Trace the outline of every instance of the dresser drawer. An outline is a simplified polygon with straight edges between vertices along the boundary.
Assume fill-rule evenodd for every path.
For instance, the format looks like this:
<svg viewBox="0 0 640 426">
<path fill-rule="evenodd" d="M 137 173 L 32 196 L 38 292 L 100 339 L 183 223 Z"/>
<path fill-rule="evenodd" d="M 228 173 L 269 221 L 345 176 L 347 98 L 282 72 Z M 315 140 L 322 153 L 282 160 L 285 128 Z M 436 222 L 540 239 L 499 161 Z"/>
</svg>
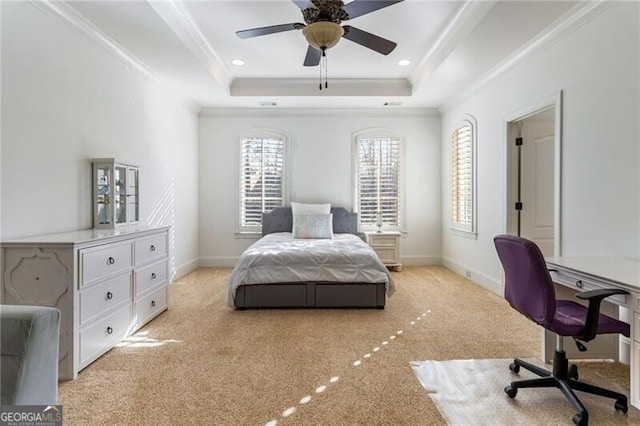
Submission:
<svg viewBox="0 0 640 426">
<path fill-rule="evenodd" d="M 374 250 L 382 262 L 386 264 L 389 263 L 394 263 L 398 262 L 397 249 L 395 248 L 387 248 L 375 247 Z"/>
<path fill-rule="evenodd" d="M 142 294 L 146 291 L 156 286 L 167 282 L 167 260 L 165 259 L 164 261 L 158 262 L 139 269 L 134 272 L 136 287 L 136 297 Z"/>
<path fill-rule="evenodd" d="M 134 240 L 134 251 L 135 265 L 137 266 L 155 259 L 161 258 L 167 255 L 167 236 L 166 232 L 161 234 L 155 235 Z"/>
<path fill-rule="evenodd" d="M 130 303 L 125 306 L 115 311 L 104 318 L 99 320 L 93 325 L 80 332 L 79 340 L 80 362 L 82 366 L 92 361 L 112 347 L 117 342 L 125 337 L 130 331 L 132 316 L 132 306 Z"/>
<path fill-rule="evenodd" d="M 131 272 L 125 274 L 111 279 L 80 292 L 80 324 L 84 325 L 99 316 L 120 305 L 126 301 L 131 301 L 132 294 Z"/>
<path fill-rule="evenodd" d="M 382 235 L 369 234 L 369 245 L 379 247 L 383 246 L 396 247 L 398 236 L 387 235 L 381 234 Z"/>
<path fill-rule="evenodd" d="M 136 328 L 140 327 L 163 311 L 167 309 L 167 297 L 168 287 L 164 286 L 138 300 L 135 305 L 135 313 L 137 324 Z"/>
<path fill-rule="evenodd" d="M 116 244 L 111 244 L 95 248 L 80 250 L 80 261 L 81 275 L 80 286 L 86 285 L 95 280 L 128 270 L 132 268 L 132 248 L 130 242 Z"/>
<path fill-rule="evenodd" d="M 548 265 L 550 274 L 553 282 L 575 289 L 578 292 L 600 289 L 605 289 L 614 288 L 614 286 L 598 280 L 594 278 L 586 277 L 583 275 L 579 275 L 567 270 L 558 269 L 552 265 Z M 619 295 L 613 295 L 608 298 L 615 300 L 621 304 L 625 304 L 627 299 L 626 295 Z"/>
</svg>

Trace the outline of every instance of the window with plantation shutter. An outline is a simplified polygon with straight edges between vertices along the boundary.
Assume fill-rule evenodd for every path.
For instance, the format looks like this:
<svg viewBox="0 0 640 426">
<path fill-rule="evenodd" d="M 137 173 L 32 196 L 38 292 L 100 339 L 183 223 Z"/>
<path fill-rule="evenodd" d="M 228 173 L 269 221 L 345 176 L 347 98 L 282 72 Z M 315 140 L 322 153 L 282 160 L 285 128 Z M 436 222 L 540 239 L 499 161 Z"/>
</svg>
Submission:
<svg viewBox="0 0 640 426">
<path fill-rule="evenodd" d="M 452 228 L 458 230 L 472 233 L 475 232 L 475 213 L 474 150 L 475 143 L 474 130 L 474 126 L 471 121 L 465 120 L 462 125 L 453 131 L 451 138 L 451 214 Z"/>
<path fill-rule="evenodd" d="M 259 137 L 243 137 L 240 142 L 240 193 L 239 232 L 257 232 L 261 231 L 262 213 L 267 212 L 276 207 L 284 206 L 286 201 L 284 196 L 285 190 L 285 138 L 278 136 L 263 136 Z"/>
<path fill-rule="evenodd" d="M 377 224 L 381 219 L 384 230 L 400 230 L 403 225 L 401 203 L 401 153 L 402 145 L 400 137 L 394 136 L 361 135 L 356 138 L 357 202 L 361 230 L 377 229 Z"/>
</svg>

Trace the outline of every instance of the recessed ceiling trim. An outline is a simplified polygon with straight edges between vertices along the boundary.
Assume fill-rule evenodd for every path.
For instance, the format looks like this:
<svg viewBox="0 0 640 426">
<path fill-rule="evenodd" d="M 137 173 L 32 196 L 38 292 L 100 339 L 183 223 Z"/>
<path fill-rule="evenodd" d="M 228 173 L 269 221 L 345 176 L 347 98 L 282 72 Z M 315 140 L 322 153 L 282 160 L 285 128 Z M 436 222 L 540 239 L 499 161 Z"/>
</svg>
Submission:
<svg viewBox="0 0 640 426">
<path fill-rule="evenodd" d="M 499 63 L 477 80 L 470 86 L 451 100 L 440 107 L 442 111 L 449 110 L 480 90 L 486 85 L 515 66 L 531 56 L 543 48 L 557 41 L 566 36 L 589 21 L 615 3 L 613 1 L 592 1 L 580 2 L 565 13 L 553 22 L 536 36 L 511 55 Z"/>
<path fill-rule="evenodd" d="M 205 67 L 208 71 L 224 89 L 228 92 L 230 83 L 232 79 L 231 74 L 220 57 L 207 40 L 187 9 L 182 3 L 171 0 L 172 1 L 148 1 L 149 6 L 163 19 L 168 26 L 184 44 Z"/>
<path fill-rule="evenodd" d="M 242 78 L 233 80 L 230 89 L 231 96 L 412 96 L 411 83 L 406 79 L 329 79 L 328 89 L 319 91 L 317 79 L 263 79 Z"/>
<path fill-rule="evenodd" d="M 112 53 L 124 63 L 133 67 L 147 77 L 157 81 L 160 79 L 140 61 L 133 55 L 124 49 L 120 44 L 105 33 L 71 6 L 65 2 L 57 1 L 43 0 L 31 3 L 48 15 L 57 18 L 94 42 Z"/>
<path fill-rule="evenodd" d="M 230 117 L 251 118 L 304 116 L 309 117 L 343 117 L 347 116 L 352 117 L 389 117 L 393 116 L 402 117 L 440 117 L 440 111 L 436 108 L 386 108 L 382 106 L 378 108 L 282 108 L 222 108 L 206 107 L 201 109 L 199 116 L 215 118 Z"/>
<path fill-rule="evenodd" d="M 460 7 L 453 17 L 448 23 L 432 46 L 416 67 L 410 76 L 410 80 L 415 88 L 418 88 L 427 82 L 434 70 L 452 53 L 455 48 L 459 46 L 459 42 L 471 32 L 481 21 L 490 9 L 495 5 L 496 1 L 487 1 L 467 0 Z"/>
</svg>

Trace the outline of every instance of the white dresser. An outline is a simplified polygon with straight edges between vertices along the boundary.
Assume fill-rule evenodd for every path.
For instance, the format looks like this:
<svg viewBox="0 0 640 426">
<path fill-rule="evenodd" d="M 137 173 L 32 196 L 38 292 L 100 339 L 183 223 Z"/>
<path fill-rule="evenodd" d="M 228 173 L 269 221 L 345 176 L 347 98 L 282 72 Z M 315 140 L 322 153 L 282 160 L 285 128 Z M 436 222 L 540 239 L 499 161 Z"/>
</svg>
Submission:
<svg viewBox="0 0 640 426">
<path fill-rule="evenodd" d="M 169 256 L 169 227 L 128 227 L 111 230 L 89 230 L 16 239 L 2 242 L 2 284 L 0 294 L 0 303 L 50 306 L 57 307 L 61 313 L 59 379 L 75 379 L 78 372 L 110 349 L 117 343 L 168 308 Z"/>
</svg>

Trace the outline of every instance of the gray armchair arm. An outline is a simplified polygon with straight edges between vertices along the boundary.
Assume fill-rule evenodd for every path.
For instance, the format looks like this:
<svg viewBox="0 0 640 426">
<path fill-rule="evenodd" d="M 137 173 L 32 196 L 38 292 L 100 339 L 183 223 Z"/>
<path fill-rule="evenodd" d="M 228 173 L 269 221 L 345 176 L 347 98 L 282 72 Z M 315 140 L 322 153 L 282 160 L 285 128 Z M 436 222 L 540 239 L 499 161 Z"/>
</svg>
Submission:
<svg viewBox="0 0 640 426">
<path fill-rule="evenodd" d="M 1 405 L 57 405 L 58 362 L 59 344 L 60 311 L 55 308 L 39 306 L 7 305 L 0 305 L 0 372 Z"/>
</svg>

